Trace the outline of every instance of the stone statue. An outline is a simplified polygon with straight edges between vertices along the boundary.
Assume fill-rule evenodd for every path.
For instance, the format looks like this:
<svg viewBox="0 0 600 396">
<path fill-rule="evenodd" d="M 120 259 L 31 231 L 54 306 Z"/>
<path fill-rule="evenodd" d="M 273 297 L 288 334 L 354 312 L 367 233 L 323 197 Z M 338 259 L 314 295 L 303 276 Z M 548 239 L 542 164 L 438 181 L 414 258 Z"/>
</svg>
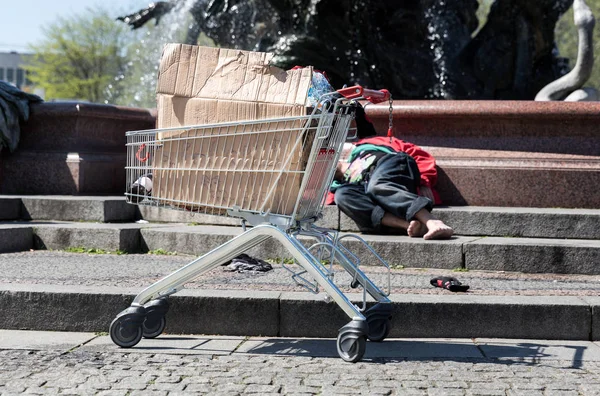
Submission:
<svg viewBox="0 0 600 396">
<path fill-rule="evenodd" d="M 287 68 L 299 65 L 312 65 L 327 72 L 334 87 L 357 83 L 368 87 L 389 89 L 396 99 L 533 99 L 540 89 L 566 72 L 555 52 L 554 29 L 559 18 L 571 5 L 574 0 L 497 0 L 493 3 L 485 26 L 472 38 L 479 24 L 476 15 L 478 0 L 418 0 L 407 2 L 378 0 L 195 0 L 189 11 L 195 21 L 188 27 L 186 43 L 196 43 L 199 32 L 203 32 L 222 47 L 275 52 L 276 65 Z M 173 0 L 168 2 L 158 2 L 143 10 L 120 18 L 135 29 L 154 18 L 158 22 L 160 17 L 189 2 Z"/>
<path fill-rule="evenodd" d="M 27 121 L 29 117 L 29 104 L 33 102 L 40 102 L 43 100 L 36 95 L 26 93 L 6 82 L 0 80 L 0 151 L 4 146 L 12 152 L 16 150 L 20 137 L 20 120 Z"/>
<path fill-rule="evenodd" d="M 574 16 L 574 22 L 578 30 L 578 53 L 576 63 L 572 70 L 565 75 L 547 85 L 539 91 L 535 98 L 536 101 L 557 101 L 561 100 L 570 101 L 597 101 L 599 98 L 598 92 L 593 88 L 589 87 L 582 88 L 592 73 L 594 61 L 593 50 L 593 32 L 595 24 L 595 19 L 590 9 L 587 5 L 584 0 L 574 0 L 573 6 Z"/>
</svg>

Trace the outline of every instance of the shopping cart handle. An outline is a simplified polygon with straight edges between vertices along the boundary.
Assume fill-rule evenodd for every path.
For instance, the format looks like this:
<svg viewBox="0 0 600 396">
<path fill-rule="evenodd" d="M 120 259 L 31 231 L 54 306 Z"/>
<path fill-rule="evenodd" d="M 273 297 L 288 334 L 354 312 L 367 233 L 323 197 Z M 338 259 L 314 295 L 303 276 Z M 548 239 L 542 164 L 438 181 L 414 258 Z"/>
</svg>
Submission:
<svg viewBox="0 0 600 396">
<path fill-rule="evenodd" d="M 378 90 L 374 90 L 361 87 L 363 86 L 355 85 L 357 86 L 347 87 L 336 91 L 348 99 L 363 98 L 367 99 L 370 103 L 378 103 L 390 100 L 390 94 L 388 90 L 384 89 Z"/>
</svg>

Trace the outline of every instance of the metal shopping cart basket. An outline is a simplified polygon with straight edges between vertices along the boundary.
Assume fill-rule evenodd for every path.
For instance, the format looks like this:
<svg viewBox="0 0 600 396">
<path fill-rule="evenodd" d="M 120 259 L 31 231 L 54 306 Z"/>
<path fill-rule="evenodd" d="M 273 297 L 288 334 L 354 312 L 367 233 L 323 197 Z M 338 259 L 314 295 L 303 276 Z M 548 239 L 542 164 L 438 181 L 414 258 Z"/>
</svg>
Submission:
<svg viewBox="0 0 600 396">
<path fill-rule="evenodd" d="M 169 304 L 167 297 L 183 289 L 185 283 L 225 263 L 270 238 L 279 241 L 294 258 L 294 265 L 284 265 L 297 283 L 316 293 L 322 288 L 352 320 L 340 329 L 337 339 L 338 354 L 346 361 L 357 362 L 364 356 L 367 340 L 382 341 L 389 335 L 391 320 L 391 304 L 388 298 L 390 277 L 388 264 L 359 236 L 320 228 L 314 224 L 319 218 L 344 143 L 347 139 L 356 106 L 355 100 L 367 97 L 372 101 L 389 100 L 389 92 L 369 90 L 356 86 L 323 96 L 310 115 L 267 120 L 127 132 L 127 179 L 129 183 L 144 179 L 152 183 L 151 193 L 149 182 L 126 192 L 128 200 L 137 204 L 172 208 L 210 214 L 235 216 L 242 219 L 243 233 L 191 262 L 148 287 L 136 296 L 130 307 L 119 313 L 110 325 L 110 336 L 115 344 L 126 348 L 135 346 L 142 338 L 155 338 L 164 331 Z M 361 241 L 378 261 L 388 268 L 387 291 L 382 291 L 359 268 L 360 260 L 342 243 L 349 239 Z M 334 282 L 333 263 L 340 266 L 352 276 L 351 287 L 362 288 L 362 304 L 355 306 Z M 367 310 L 367 293 L 377 302 Z"/>
</svg>

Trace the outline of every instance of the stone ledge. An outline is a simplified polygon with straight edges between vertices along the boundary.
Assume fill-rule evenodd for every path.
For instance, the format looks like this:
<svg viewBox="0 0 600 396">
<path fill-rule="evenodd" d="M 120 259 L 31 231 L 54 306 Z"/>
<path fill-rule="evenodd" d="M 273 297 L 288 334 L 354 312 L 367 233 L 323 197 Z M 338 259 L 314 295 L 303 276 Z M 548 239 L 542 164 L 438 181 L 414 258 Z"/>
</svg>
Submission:
<svg viewBox="0 0 600 396">
<path fill-rule="evenodd" d="M 452 338 L 486 337 L 491 338 L 517 338 L 559 340 L 597 340 L 600 324 L 592 319 L 593 307 L 597 307 L 596 303 L 575 297 L 498 297 L 458 295 L 427 296 L 417 295 L 395 295 L 393 299 L 393 313 L 391 337 Z M 313 295 L 308 293 L 242 292 L 211 290 L 187 290 L 172 297 L 173 304 L 167 317 L 167 333 L 307 337 L 335 337 L 340 327 L 350 320 L 336 304 L 323 302 L 323 295 Z M 41 285 L 23 285 L 1 284 L 0 289 L 0 321 L 5 329 L 19 329 L 92 332 L 107 331 L 112 319 L 131 302 L 136 292 L 111 288 Z M 358 301 L 357 295 L 351 296 L 351 300 Z"/>
<path fill-rule="evenodd" d="M 21 219 L 21 199 L 17 197 L 6 197 L 0 196 L 0 221 L 9 220 L 17 220 Z"/>
<path fill-rule="evenodd" d="M 528 238 L 506 238 L 488 237 L 464 244 L 465 264 L 466 269 L 536 273 L 581 274 L 591 275 L 600 274 L 600 241 L 584 240 L 571 240 Z"/>
<path fill-rule="evenodd" d="M 14 226 L 8 226 L 4 227 L 0 227 L 0 253 L 26 251 L 33 248 L 34 238 L 34 233 L 32 227 L 28 227 L 24 226 L 20 227 Z"/>
<path fill-rule="evenodd" d="M 105 197 L 89 196 L 85 197 L 73 196 L 23 196 L 21 199 L 23 204 L 22 215 L 22 220 L 48 220 L 71 221 L 84 221 L 105 222 L 103 223 L 135 221 L 136 207 L 126 203 L 124 197 Z"/>
<path fill-rule="evenodd" d="M 403 236 L 359 235 L 374 251 L 391 265 L 412 268 L 466 269 L 534 273 L 583 274 L 593 275 L 600 274 L 600 240 L 575 240 L 532 238 L 513 238 L 456 236 L 449 240 L 431 241 Z M 120 224 L 57 222 L 30 222 L 14 223 L 0 224 L 0 230 L 33 229 L 34 247 L 61 250 L 71 247 L 97 248 L 109 251 L 142 252 L 161 249 L 167 251 L 198 256 L 218 247 L 243 232 L 241 227 L 211 226 L 190 226 L 178 224 Z M 248 254 L 263 258 L 283 258 L 292 257 L 291 253 L 275 240 L 270 239 L 249 250 Z M 353 254 L 361 260 L 361 265 L 379 264 L 375 256 L 355 238 L 349 237 L 343 242 Z M 8 239 L 21 241 L 19 246 L 7 244 L 12 249 L 29 250 L 32 237 L 28 234 L 14 239 L 15 233 Z"/>
</svg>

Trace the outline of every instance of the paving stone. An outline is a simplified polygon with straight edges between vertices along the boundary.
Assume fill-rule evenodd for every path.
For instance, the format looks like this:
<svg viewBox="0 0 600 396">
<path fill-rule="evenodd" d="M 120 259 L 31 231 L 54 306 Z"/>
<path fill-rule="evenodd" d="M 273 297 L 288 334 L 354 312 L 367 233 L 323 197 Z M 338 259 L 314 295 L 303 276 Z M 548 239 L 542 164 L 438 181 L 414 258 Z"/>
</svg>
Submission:
<svg viewBox="0 0 600 396">
<path fill-rule="evenodd" d="M 465 395 L 466 391 L 461 389 L 452 389 L 432 388 L 428 388 L 427 391 L 428 396 L 461 396 Z"/>
</svg>

